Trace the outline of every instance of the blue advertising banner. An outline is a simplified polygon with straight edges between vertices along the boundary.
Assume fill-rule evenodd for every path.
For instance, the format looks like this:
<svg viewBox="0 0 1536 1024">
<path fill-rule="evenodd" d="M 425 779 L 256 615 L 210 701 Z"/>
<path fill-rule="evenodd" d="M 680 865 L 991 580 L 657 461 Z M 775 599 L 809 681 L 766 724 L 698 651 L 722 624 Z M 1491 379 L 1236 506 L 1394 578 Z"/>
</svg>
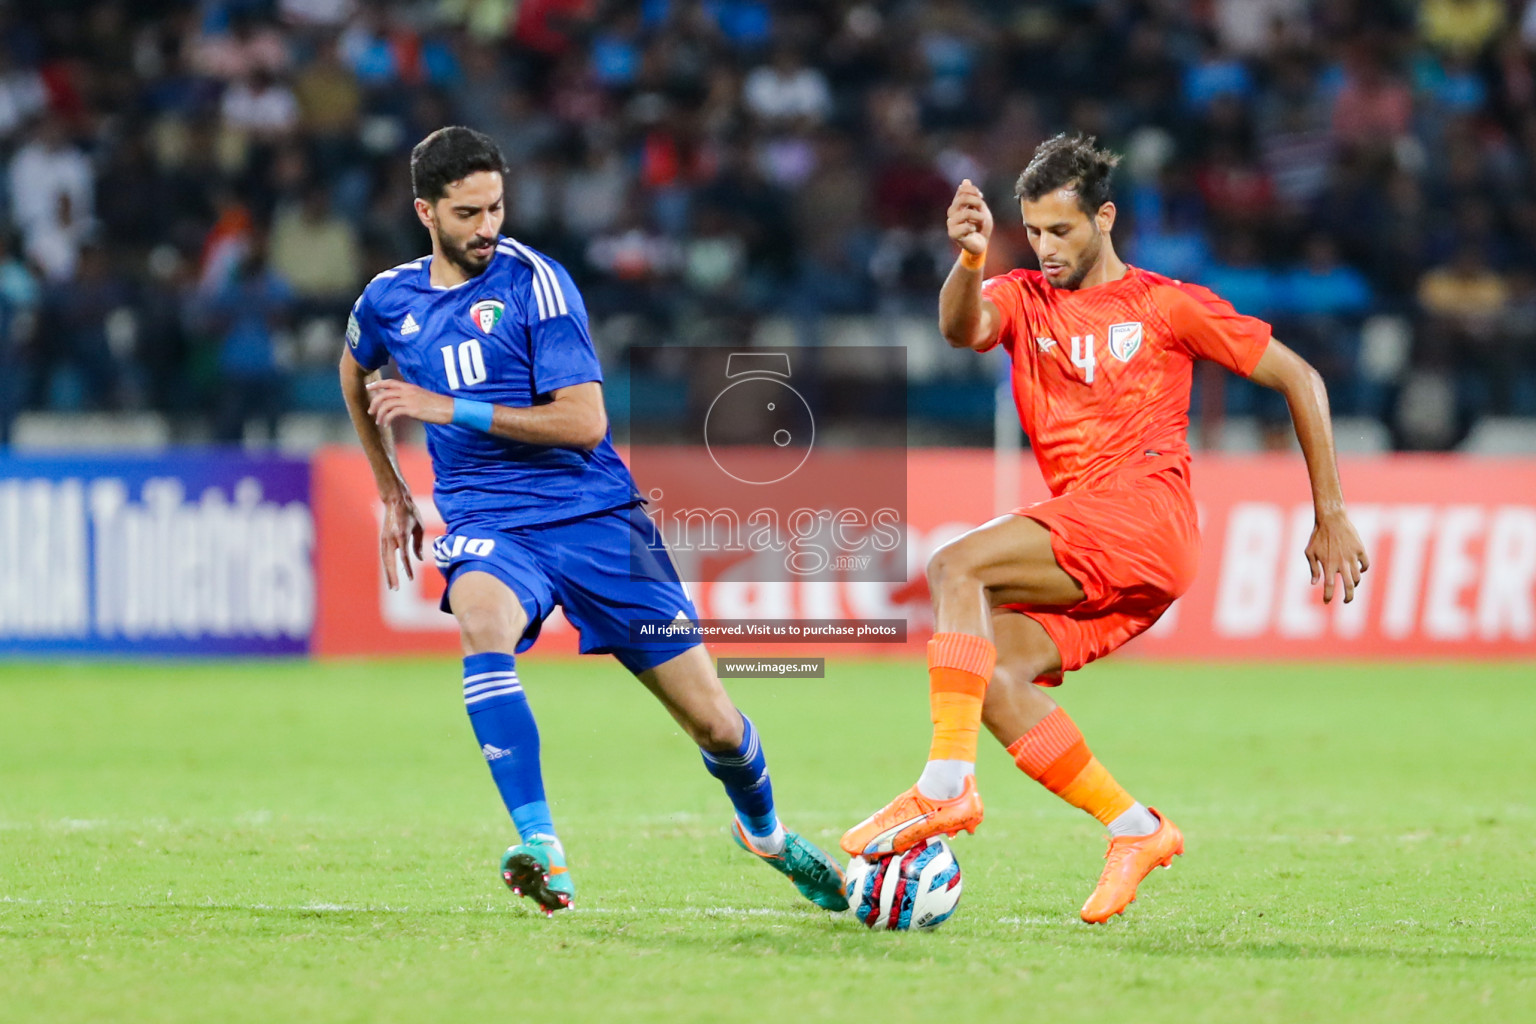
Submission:
<svg viewBox="0 0 1536 1024">
<path fill-rule="evenodd" d="M 314 525 L 310 504 L 309 461 L 204 450 L 148 456 L 0 457 L 0 654 L 291 655 L 307 652 L 315 610 Z"/>
</svg>

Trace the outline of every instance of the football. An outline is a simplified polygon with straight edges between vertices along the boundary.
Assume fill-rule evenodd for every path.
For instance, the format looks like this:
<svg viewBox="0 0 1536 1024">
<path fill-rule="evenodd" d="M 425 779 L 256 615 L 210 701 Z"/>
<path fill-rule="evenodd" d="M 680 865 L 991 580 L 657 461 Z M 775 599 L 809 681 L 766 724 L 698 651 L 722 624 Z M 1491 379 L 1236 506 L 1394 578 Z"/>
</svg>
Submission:
<svg viewBox="0 0 1536 1024">
<path fill-rule="evenodd" d="M 852 913 L 865 925 L 874 930 L 932 930 L 948 920 L 956 910 L 962 889 L 961 869 L 952 849 L 943 838 L 932 838 L 904 852 L 870 860 L 860 857 L 851 859 L 846 874 L 846 891 Z"/>
</svg>

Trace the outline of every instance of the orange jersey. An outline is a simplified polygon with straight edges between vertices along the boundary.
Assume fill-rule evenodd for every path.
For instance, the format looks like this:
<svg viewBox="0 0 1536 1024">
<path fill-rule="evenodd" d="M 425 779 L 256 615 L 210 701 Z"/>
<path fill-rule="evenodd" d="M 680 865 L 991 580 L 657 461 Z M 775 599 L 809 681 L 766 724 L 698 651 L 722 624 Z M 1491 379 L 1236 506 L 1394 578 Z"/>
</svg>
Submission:
<svg viewBox="0 0 1536 1024">
<path fill-rule="evenodd" d="M 1240 314 L 1208 289 L 1128 266 L 1124 278 L 1089 288 L 1072 290 L 1051 287 L 1039 271 L 1020 269 L 985 281 L 982 294 L 1002 312 L 1000 342 L 1013 358 L 1012 385 L 1019 415 L 1045 480 L 1054 495 L 1096 486 L 1119 470 L 1138 464 L 1150 471 L 1176 463 L 1187 481 L 1190 455 L 1186 436 L 1194 360 L 1208 358 L 1246 377 L 1260 361 L 1272 334 L 1269 323 Z"/>
</svg>

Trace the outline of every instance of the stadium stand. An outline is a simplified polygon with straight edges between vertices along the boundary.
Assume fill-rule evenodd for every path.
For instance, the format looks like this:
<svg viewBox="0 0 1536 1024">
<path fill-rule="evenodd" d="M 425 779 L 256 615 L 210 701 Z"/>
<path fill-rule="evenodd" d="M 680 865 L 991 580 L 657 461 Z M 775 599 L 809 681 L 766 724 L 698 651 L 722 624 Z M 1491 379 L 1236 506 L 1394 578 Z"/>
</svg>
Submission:
<svg viewBox="0 0 1536 1024">
<path fill-rule="evenodd" d="M 1536 4 L 1493 0 L 1117 2 L 838 2 L 530 0 L 526 2 L 299 0 L 57 0 L 0 6 L 0 442 L 86 437 L 303 443 L 336 435 L 323 418 L 340 414 L 332 367 L 348 303 L 372 273 L 421 254 L 403 153 L 441 123 L 466 122 L 495 136 L 510 159 L 507 231 L 565 262 L 589 298 L 605 358 L 619 376 L 627 346 L 730 340 L 902 339 L 912 348 L 914 442 L 979 443 L 992 439 L 990 361 L 951 357 L 930 325 L 938 286 L 952 258 L 942 211 L 961 177 L 982 181 L 1000 220 L 993 269 L 1027 263 L 1029 247 L 1009 214 L 1013 178 L 1036 143 L 1059 130 L 1091 131 L 1126 154 L 1119 183 L 1119 244 L 1133 262 L 1211 286 L 1275 329 L 1323 371 L 1355 448 L 1533 450 L 1536 378 Z M 1221 448 L 1283 446 L 1284 407 L 1239 380 L 1196 407 L 1225 409 Z M 128 416 L 132 430 L 60 428 L 56 417 L 81 412 Z"/>
</svg>

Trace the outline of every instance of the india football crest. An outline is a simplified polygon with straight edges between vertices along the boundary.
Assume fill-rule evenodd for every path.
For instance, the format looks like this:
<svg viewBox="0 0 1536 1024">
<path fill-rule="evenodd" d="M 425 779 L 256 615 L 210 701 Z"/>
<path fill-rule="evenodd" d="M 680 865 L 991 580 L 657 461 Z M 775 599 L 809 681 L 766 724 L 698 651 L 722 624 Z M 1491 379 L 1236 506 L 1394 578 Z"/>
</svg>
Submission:
<svg viewBox="0 0 1536 1024">
<path fill-rule="evenodd" d="M 469 312 L 472 320 L 482 333 L 490 334 L 504 314 L 504 305 L 501 301 L 487 299 L 479 301 L 472 305 Z"/>
<path fill-rule="evenodd" d="M 1123 362 L 1128 361 L 1141 347 L 1143 335 L 1143 324 L 1139 322 L 1128 322 L 1111 325 L 1108 329 L 1108 347 L 1112 355 Z"/>
</svg>

